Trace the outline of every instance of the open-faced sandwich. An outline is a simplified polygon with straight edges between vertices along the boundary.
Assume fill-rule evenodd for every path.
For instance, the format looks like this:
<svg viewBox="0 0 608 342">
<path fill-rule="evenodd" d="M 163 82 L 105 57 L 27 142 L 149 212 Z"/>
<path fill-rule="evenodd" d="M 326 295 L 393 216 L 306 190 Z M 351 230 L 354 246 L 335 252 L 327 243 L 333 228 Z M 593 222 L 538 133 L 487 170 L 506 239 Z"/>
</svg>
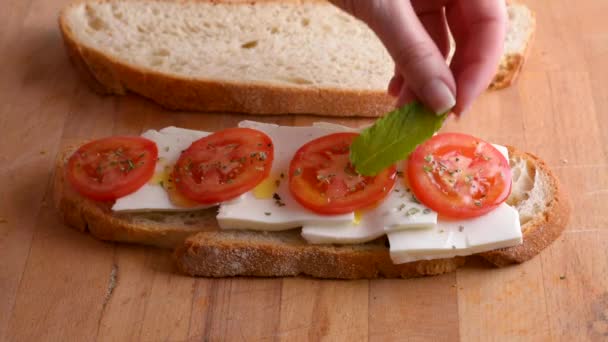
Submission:
<svg viewBox="0 0 608 342">
<path fill-rule="evenodd" d="M 387 146 L 383 157 L 366 149 L 375 143 L 371 137 L 399 135 L 399 127 L 389 120 L 398 116 L 393 113 L 364 131 L 322 122 L 306 127 L 289 127 L 244 120 L 236 127 L 212 133 L 172 127 L 147 131 L 138 137 L 112 137 L 91 141 L 67 150 L 58 158 L 55 186 L 56 202 L 67 224 L 103 240 L 129 242 L 174 248 L 177 267 L 186 274 L 216 277 L 244 275 L 257 276 L 290 276 L 302 274 L 325 278 L 409 277 L 439 274 L 451 271 L 464 264 L 466 256 L 479 255 L 498 266 L 526 261 L 536 255 L 561 233 L 568 218 L 568 206 L 555 177 L 545 164 L 535 156 L 507 146 L 494 145 L 474 136 L 456 133 L 439 133 L 421 144 L 403 161 Z M 430 113 L 429 122 L 443 122 Z"/>
</svg>

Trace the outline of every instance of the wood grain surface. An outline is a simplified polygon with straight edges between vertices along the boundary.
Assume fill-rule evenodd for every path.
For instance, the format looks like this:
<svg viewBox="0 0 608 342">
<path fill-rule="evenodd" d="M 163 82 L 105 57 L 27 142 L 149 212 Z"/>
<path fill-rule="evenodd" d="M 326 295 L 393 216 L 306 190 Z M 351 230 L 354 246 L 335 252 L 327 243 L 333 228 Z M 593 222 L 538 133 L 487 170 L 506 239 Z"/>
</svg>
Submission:
<svg viewBox="0 0 608 342">
<path fill-rule="evenodd" d="M 49 188 L 53 160 L 60 147 L 82 139 L 127 133 L 136 134 L 145 129 L 172 125 L 210 130 L 231 126 L 245 118 L 290 125 L 306 125 L 318 117 L 247 117 L 242 115 L 170 113 L 139 97 L 99 97 L 84 86 L 67 60 L 56 25 L 57 12 L 68 0 L 4 0 L 0 1 L 0 291 L 0 341 L 200 341 L 306 340 L 381 341 L 395 340 L 476 341 L 608 341 L 608 83 L 608 28 L 605 17 L 608 7 L 607 0 L 526 0 L 537 14 L 538 28 L 531 56 L 517 83 L 509 89 L 484 94 L 464 119 L 449 122 L 445 130 L 468 132 L 498 143 L 508 143 L 541 156 L 554 169 L 572 198 L 573 216 L 565 234 L 541 255 L 522 265 L 497 270 L 480 261 L 470 262 L 457 272 L 433 278 L 407 280 L 333 281 L 304 278 L 266 279 L 197 279 L 175 274 L 168 252 L 144 247 L 105 243 L 64 227 L 51 206 Z M 339 123 L 357 125 L 368 121 L 341 119 Z"/>
</svg>

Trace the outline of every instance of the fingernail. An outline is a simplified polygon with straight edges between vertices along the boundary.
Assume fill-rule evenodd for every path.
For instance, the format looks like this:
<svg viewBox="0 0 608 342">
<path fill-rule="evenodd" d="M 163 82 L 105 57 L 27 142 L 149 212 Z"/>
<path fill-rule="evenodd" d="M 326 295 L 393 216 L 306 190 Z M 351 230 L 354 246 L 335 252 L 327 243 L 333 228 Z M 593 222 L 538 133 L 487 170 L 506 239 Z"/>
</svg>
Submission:
<svg viewBox="0 0 608 342">
<path fill-rule="evenodd" d="M 455 105 L 456 101 L 454 96 L 449 88 L 445 84 L 445 83 L 438 79 L 434 79 L 425 86 L 422 90 L 422 95 L 426 103 L 437 115 L 442 114 L 450 109 Z"/>
</svg>

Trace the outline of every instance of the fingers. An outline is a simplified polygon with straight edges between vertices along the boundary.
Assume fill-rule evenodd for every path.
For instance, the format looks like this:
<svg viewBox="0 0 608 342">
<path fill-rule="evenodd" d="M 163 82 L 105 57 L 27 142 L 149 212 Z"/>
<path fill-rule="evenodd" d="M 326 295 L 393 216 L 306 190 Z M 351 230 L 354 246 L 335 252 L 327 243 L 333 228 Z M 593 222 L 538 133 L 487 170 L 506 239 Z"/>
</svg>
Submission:
<svg viewBox="0 0 608 342">
<path fill-rule="evenodd" d="M 398 67 L 405 84 L 420 100 L 437 113 L 442 113 L 454 106 L 456 85 L 451 72 L 445 62 L 443 55 L 423 26 L 409 1 L 382 0 L 374 1 L 334 0 L 333 2 L 366 22 L 384 44 Z M 392 84 L 400 82 L 398 78 Z"/>
<path fill-rule="evenodd" d="M 375 32 L 384 44 L 397 65 L 397 71 L 389 83 L 388 92 L 393 96 L 399 94 L 398 104 L 409 102 L 415 96 L 436 112 L 440 113 L 454 106 L 453 111 L 457 114 L 461 114 L 469 108 L 474 100 L 486 89 L 495 73 L 501 56 L 506 28 L 506 13 L 504 1 L 495 0 L 403 0 L 378 0 L 374 1 L 330 0 L 335 4 L 366 22 Z M 445 18 L 458 46 L 449 69 L 446 65 L 444 59 L 450 49 Z"/>
<path fill-rule="evenodd" d="M 449 52 L 450 44 L 448 36 L 448 29 L 443 7 L 443 3 L 447 0 L 431 0 L 433 1 L 424 0 L 423 2 L 417 1 L 412 2 L 414 9 L 417 14 L 420 21 L 427 32 L 445 59 Z M 415 96 L 407 86 L 404 87 L 403 78 L 396 69 L 396 74 L 393 78 L 401 81 L 401 87 L 394 96 L 398 96 L 398 100 L 395 106 L 400 107 L 414 100 Z"/>
<path fill-rule="evenodd" d="M 400 96 L 399 95 L 400 91 L 404 84 L 404 80 L 402 76 L 399 72 L 397 68 L 395 66 L 395 70 L 394 75 L 389 82 L 388 89 L 388 94 L 394 97 Z"/>
<path fill-rule="evenodd" d="M 455 82 L 442 54 L 422 25 L 410 3 L 406 1 L 386 1 L 378 14 L 386 20 L 378 20 L 372 28 L 383 42 L 392 56 L 407 86 L 420 100 L 437 113 L 442 113 L 454 106 L 455 102 Z"/>
<path fill-rule="evenodd" d="M 423 26 L 432 39 L 444 58 L 445 59 L 449 53 L 450 47 L 447 24 L 443 8 L 439 7 L 439 8 L 423 13 L 419 13 L 417 7 L 415 9 Z M 401 94 L 401 89 L 405 84 L 403 77 L 397 68 L 395 68 L 395 74 L 391 79 L 389 83 L 388 90 L 389 95 L 396 97 Z M 402 95 L 396 105 L 399 106 L 412 101 L 414 97 L 410 90 Z"/>
<path fill-rule="evenodd" d="M 407 86 L 403 86 L 400 91 L 398 95 L 398 98 L 396 103 L 396 107 L 399 108 L 415 100 L 416 96 L 412 92 Z M 444 112 L 440 112 L 438 113 L 442 113 Z"/>
<path fill-rule="evenodd" d="M 444 58 L 449 54 L 450 44 L 448 34 L 448 27 L 443 7 L 439 7 L 431 11 L 421 12 L 415 6 L 415 9 L 423 26 L 434 42 L 439 49 Z"/>
<path fill-rule="evenodd" d="M 453 111 L 459 115 L 469 109 L 472 103 L 488 86 L 496 72 L 502 53 L 506 24 L 506 9 L 503 1 L 472 0 L 456 0 L 447 7 L 446 15 L 457 46 L 451 67 L 458 89 L 456 105 Z"/>
</svg>

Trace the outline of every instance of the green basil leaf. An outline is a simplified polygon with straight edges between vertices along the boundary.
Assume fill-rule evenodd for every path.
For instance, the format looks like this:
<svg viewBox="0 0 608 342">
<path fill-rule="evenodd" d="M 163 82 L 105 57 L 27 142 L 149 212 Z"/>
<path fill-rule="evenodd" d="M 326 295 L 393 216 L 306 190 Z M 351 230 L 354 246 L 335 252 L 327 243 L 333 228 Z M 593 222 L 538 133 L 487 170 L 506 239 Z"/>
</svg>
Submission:
<svg viewBox="0 0 608 342">
<path fill-rule="evenodd" d="M 377 174 L 400 160 L 405 160 L 414 149 L 441 128 L 447 114 L 437 115 L 418 102 L 413 102 L 399 109 L 394 110 L 375 122 L 374 125 L 362 131 L 360 135 L 356 138 L 351 146 L 350 155 L 350 161 L 361 175 L 371 176 Z"/>
</svg>

